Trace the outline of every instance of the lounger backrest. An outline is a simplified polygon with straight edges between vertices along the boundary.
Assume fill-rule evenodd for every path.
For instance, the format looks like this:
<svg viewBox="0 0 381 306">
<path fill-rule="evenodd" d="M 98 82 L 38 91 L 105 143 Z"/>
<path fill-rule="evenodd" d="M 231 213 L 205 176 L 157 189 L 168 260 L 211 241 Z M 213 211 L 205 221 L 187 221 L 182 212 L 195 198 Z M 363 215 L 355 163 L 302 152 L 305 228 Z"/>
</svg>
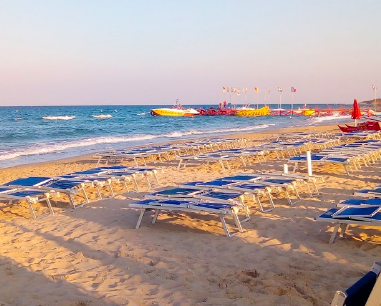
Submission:
<svg viewBox="0 0 381 306">
<path fill-rule="evenodd" d="M 380 262 L 376 262 L 373 266 L 371 271 L 368 272 L 355 283 L 345 291 L 337 291 L 331 304 L 331 306 L 365 306 L 375 284 L 380 273 L 380 266 L 381 268 Z"/>
</svg>

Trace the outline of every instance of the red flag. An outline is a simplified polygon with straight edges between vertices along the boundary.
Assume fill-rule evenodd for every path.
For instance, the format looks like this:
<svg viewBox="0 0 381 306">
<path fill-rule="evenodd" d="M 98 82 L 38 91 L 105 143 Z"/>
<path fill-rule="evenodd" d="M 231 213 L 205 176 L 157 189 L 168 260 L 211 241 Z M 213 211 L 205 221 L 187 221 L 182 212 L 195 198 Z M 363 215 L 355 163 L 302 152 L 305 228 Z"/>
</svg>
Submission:
<svg viewBox="0 0 381 306">
<path fill-rule="evenodd" d="M 295 87 L 291 87 L 291 92 L 296 92 L 296 88 Z"/>
</svg>

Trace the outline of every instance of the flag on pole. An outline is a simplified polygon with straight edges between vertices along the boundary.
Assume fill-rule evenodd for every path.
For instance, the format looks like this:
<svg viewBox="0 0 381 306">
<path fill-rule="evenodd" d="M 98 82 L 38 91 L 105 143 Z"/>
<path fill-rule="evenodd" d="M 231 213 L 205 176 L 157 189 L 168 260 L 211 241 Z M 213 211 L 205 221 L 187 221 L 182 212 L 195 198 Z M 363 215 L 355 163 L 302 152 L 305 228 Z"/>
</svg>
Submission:
<svg viewBox="0 0 381 306">
<path fill-rule="evenodd" d="M 236 89 L 236 94 L 239 95 L 240 95 L 240 90 L 238 89 Z"/>
<path fill-rule="evenodd" d="M 255 87 L 254 90 L 255 93 L 258 93 L 259 92 L 259 88 Z"/>
<path fill-rule="evenodd" d="M 246 95 L 248 91 L 248 90 L 249 89 L 244 87 L 243 90 L 245 93 Z"/>
<path fill-rule="evenodd" d="M 278 91 L 281 92 L 283 91 L 283 88 L 282 87 L 278 87 Z"/>
<path fill-rule="evenodd" d="M 222 87 L 222 91 L 225 92 L 226 92 L 226 88 L 224 87 Z"/>
<path fill-rule="evenodd" d="M 377 86 L 376 85 L 372 85 L 372 89 L 375 90 L 377 90 Z"/>
<path fill-rule="evenodd" d="M 227 88 L 227 92 L 230 92 L 230 87 L 228 86 Z"/>
<path fill-rule="evenodd" d="M 291 87 L 291 92 L 296 92 L 296 88 L 295 87 Z"/>
</svg>

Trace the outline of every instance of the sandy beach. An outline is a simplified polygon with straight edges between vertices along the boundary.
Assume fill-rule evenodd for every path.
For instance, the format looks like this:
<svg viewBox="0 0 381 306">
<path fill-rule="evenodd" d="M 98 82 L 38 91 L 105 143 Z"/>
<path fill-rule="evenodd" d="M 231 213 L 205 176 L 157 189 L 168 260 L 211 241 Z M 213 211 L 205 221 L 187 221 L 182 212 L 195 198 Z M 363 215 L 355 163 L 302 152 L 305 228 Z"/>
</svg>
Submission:
<svg viewBox="0 0 381 306">
<path fill-rule="evenodd" d="M 33 221 L 26 204 L 4 207 L 0 212 L 0 305 L 48 305 L 71 306 L 120 305 L 139 306 L 170 305 L 183 306 L 204 305 L 242 306 L 255 305 L 329 305 L 336 290 L 344 290 L 368 271 L 374 261 L 380 260 L 381 245 L 380 230 L 373 227 L 351 227 L 346 238 L 327 244 L 333 227 L 313 219 L 340 201 L 351 197 L 354 190 L 380 185 L 381 162 L 365 167 L 350 176 L 346 175 L 341 166 L 328 164 L 315 170 L 314 174 L 324 177 L 324 182 L 318 181 L 320 196 L 311 196 L 302 188 L 302 201 L 291 207 L 285 197 L 275 197 L 276 209 L 264 214 L 252 206 L 250 220 L 244 223 L 244 232 L 229 238 L 225 236 L 218 216 L 178 213 L 160 214 L 156 224 L 151 224 L 151 214 L 144 216 L 140 230 L 134 229 L 140 212 L 128 207 L 128 203 L 152 191 L 145 184 L 140 192 L 120 193 L 114 197 L 92 202 L 78 209 L 73 209 L 64 201 L 58 201 L 54 207 L 55 216 Z M 232 170 L 224 172 L 218 164 L 192 166 L 178 171 L 176 161 L 164 162 L 158 176 L 162 188 L 196 180 L 209 180 L 244 171 L 282 171 L 285 161 L 272 158 L 266 162 L 257 163 L 245 169 L 234 161 Z M 0 169 L 0 183 L 27 176 L 52 176 L 96 167 L 96 162 L 90 155 L 65 160 Z M 253 143 L 277 137 L 281 133 L 300 131 L 338 131 L 336 126 L 317 126 L 248 134 L 230 135 L 228 137 L 246 137 Z"/>
</svg>

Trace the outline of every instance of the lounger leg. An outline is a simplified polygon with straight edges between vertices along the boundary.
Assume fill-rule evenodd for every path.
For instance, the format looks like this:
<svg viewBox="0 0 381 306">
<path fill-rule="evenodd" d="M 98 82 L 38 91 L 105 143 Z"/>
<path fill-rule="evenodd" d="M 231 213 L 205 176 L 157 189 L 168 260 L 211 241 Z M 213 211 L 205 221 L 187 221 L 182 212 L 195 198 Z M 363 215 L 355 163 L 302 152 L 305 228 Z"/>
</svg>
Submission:
<svg viewBox="0 0 381 306">
<path fill-rule="evenodd" d="M 233 211 L 232 214 L 234 221 L 234 222 L 238 228 L 239 230 L 239 232 L 243 232 L 243 229 L 240 221 L 236 212 L 237 211 Z M 224 218 L 222 215 L 223 221 L 224 219 L 225 226 L 226 228 L 226 223 Z"/>
<path fill-rule="evenodd" d="M 319 191 L 317 186 L 316 181 L 315 179 L 310 180 L 312 181 L 313 185 L 317 195 L 319 195 Z"/>
<path fill-rule="evenodd" d="M 340 225 L 338 222 L 335 226 L 330 239 L 329 242 L 329 244 L 332 244 L 334 241 L 338 232 Z"/>
<path fill-rule="evenodd" d="M 74 202 L 73 198 L 71 194 L 69 194 L 68 197 L 69 197 L 69 201 L 73 208 L 75 209 L 76 208 Z"/>
<path fill-rule="evenodd" d="M 135 229 L 138 229 L 139 228 L 143 217 L 146 210 L 144 209 L 142 209 L 139 216 Z"/>
<path fill-rule="evenodd" d="M 160 211 L 161 210 L 155 210 L 154 216 L 152 220 L 152 224 L 156 224 L 155 223 L 158 217 L 158 215 Z"/>
<path fill-rule="evenodd" d="M 272 195 L 270 190 L 266 190 L 269 200 L 273 209 L 275 208 L 275 206 Z"/>
<path fill-rule="evenodd" d="M 152 174 L 157 184 L 157 185 L 161 185 L 160 184 L 157 177 L 157 172 L 158 171 L 154 170 L 153 169 Z"/>
<path fill-rule="evenodd" d="M 181 158 L 177 167 L 177 170 L 181 170 L 180 169 L 182 163 L 182 160 Z"/>
<path fill-rule="evenodd" d="M 132 179 L 133 179 L 136 191 L 139 191 L 139 189 L 136 178 L 135 174 L 132 175 Z"/>
<path fill-rule="evenodd" d="M 225 171 L 227 170 L 225 168 L 222 160 L 219 160 L 219 162 L 224 172 Z M 208 161 L 208 163 L 209 163 L 209 162 Z"/>
<path fill-rule="evenodd" d="M 83 193 L 86 200 L 86 203 L 89 203 L 89 200 L 86 192 L 84 186 L 80 187 L 82 188 Z"/>
<path fill-rule="evenodd" d="M 96 188 L 98 196 L 101 201 L 102 197 L 102 196 L 98 185 L 96 185 Z"/>
<path fill-rule="evenodd" d="M 46 200 L 49 210 L 50 210 L 50 214 L 53 215 L 54 215 L 54 212 L 50 201 L 49 198 L 46 198 Z"/>
<path fill-rule="evenodd" d="M 350 225 L 348 224 L 342 224 L 340 228 L 340 237 L 344 237 L 347 229 L 348 229 Z"/>
<path fill-rule="evenodd" d="M 108 182 L 108 183 L 110 191 L 111 196 L 114 197 L 115 195 L 112 187 L 112 183 L 110 179 Z"/>
<path fill-rule="evenodd" d="M 148 175 L 145 173 L 144 176 L 146 179 L 148 187 L 151 189 L 152 187 L 151 183 L 150 183 Z"/>
<path fill-rule="evenodd" d="M 220 219 L 221 219 L 222 226 L 227 237 L 230 237 L 234 235 L 231 234 L 230 233 L 226 224 L 226 223 L 225 219 L 223 215 L 220 215 Z"/>
<path fill-rule="evenodd" d="M 27 201 L 29 208 L 30 211 L 34 219 L 38 219 L 37 218 L 35 214 L 34 210 L 32 206 L 32 203 L 29 201 Z"/>
<path fill-rule="evenodd" d="M 132 179 L 128 177 L 124 177 L 123 179 L 123 183 L 125 188 L 128 193 L 129 191 L 129 190 L 128 186 L 127 181 L 130 182 L 131 180 Z"/>
</svg>

